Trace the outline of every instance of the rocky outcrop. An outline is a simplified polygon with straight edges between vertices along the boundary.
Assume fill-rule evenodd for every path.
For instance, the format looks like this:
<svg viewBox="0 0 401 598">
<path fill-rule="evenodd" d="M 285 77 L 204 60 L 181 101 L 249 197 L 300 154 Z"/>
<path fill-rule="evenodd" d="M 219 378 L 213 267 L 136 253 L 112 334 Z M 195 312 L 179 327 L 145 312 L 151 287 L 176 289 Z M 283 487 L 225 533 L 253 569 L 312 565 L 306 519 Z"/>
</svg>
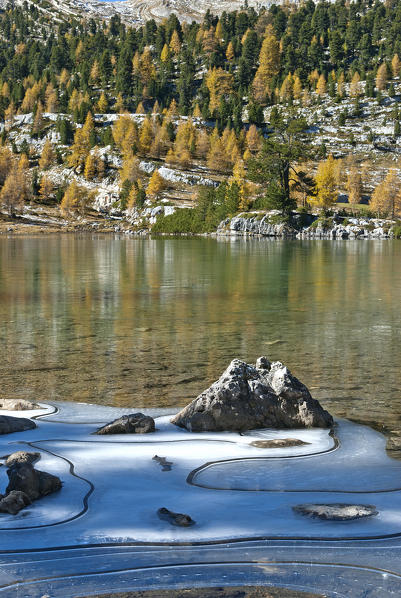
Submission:
<svg viewBox="0 0 401 598">
<path fill-rule="evenodd" d="M 183 527 L 188 527 L 194 525 L 195 521 L 188 515 L 180 513 L 176 513 L 167 509 L 168 508 L 162 508 L 158 509 L 157 513 L 160 519 L 168 521 L 172 525 Z"/>
<path fill-rule="evenodd" d="M 26 418 L 14 417 L 10 416 L 0 415 L 0 434 L 7 434 L 16 432 L 20 432 L 36 428 L 36 424 L 31 420 Z"/>
<path fill-rule="evenodd" d="M 8 468 L 10 468 L 16 465 L 28 464 L 32 464 L 40 459 L 40 453 L 36 452 L 19 451 L 11 454 L 7 456 L 5 464 Z"/>
<path fill-rule="evenodd" d="M 260 428 L 287 428 L 330 427 L 333 423 L 332 416 L 322 408 L 318 401 L 312 398 L 307 388 L 280 362 L 271 363 L 266 357 L 260 357 L 254 366 L 239 360 L 233 360 L 220 378 L 173 418 L 171 423 L 195 432 L 210 431 L 242 431 Z"/>
<path fill-rule="evenodd" d="M 61 489 L 62 485 L 61 481 L 58 477 L 46 472 L 36 470 L 31 463 L 16 463 L 7 472 L 9 479 L 9 483 L 6 489 L 7 495 L 13 491 L 19 491 L 25 493 L 29 498 L 32 501 L 57 491 Z"/>
<path fill-rule="evenodd" d="M 15 411 L 32 410 L 41 409 L 40 405 L 24 399 L 0 399 L 0 410 Z"/>
<path fill-rule="evenodd" d="M 331 218 L 324 219 L 312 214 L 301 214 L 294 212 L 291 216 L 291 225 L 285 222 L 280 222 L 280 212 L 274 210 L 267 212 L 245 212 L 224 220 L 219 225 L 217 229 L 217 235 L 233 236 L 244 235 L 280 238 L 317 239 L 330 239 L 334 240 L 349 239 L 386 239 L 394 237 L 393 232 L 394 221 L 374 218 L 347 218 L 337 215 Z"/>
<path fill-rule="evenodd" d="M 279 212 L 274 211 L 266 213 L 244 213 L 234 217 L 223 220 L 219 225 L 217 229 L 217 235 L 227 235 L 231 236 L 244 235 L 250 235 L 285 238 L 292 238 L 296 236 L 297 231 L 285 222 L 276 222 Z"/>
<path fill-rule="evenodd" d="M 335 521 L 345 521 L 369 517 L 379 514 L 374 505 L 351 504 L 335 503 L 331 503 L 329 504 L 302 504 L 293 507 L 294 512 L 314 518 Z"/>
<path fill-rule="evenodd" d="M 136 414 L 125 415 L 107 424 L 96 431 L 95 434 L 99 435 L 114 434 L 141 434 L 150 433 L 155 431 L 155 423 L 153 418 L 140 413 L 134 413 Z"/>
<path fill-rule="evenodd" d="M 0 503 L 0 512 L 15 515 L 21 510 L 32 503 L 29 498 L 24 492 L 20 491 L 12 491 L 6 496 L 1 498 Z"/>
</svg>

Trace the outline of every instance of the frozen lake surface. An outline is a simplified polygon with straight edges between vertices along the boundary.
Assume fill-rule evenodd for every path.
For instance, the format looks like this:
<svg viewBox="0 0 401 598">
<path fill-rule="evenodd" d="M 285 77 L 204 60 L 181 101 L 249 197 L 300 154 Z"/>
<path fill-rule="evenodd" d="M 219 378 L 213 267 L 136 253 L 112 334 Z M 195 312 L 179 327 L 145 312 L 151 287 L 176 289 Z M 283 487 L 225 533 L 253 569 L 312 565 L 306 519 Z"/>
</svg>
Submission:
<svg viewBox="0 0 401 598">
<path fill-rule="evenodd" d="M 41 411 L 1 413 L 36 418 L 37 429 L 0 436 L 0 456 L 22 449 L 39 451 L 42 457 L 35 467 L 58 475 L 64 484 L 61 491 L 37 501 L 15 516 L 0 513 L 0 594 L 7 596 L 86 596 L 113 591 L 222 585 L 270 585 L 324 593 L 328 596 L 401 596 L 401 462 L 390 459 L 385 452 L 385 437 L 369 428 L 338 419 L 333 435 L 327 430 L 260 430 L 247 433 L 191 433 L 169 423 L 171 410 L 144 410 L 156 418 L 156 433 L 143 435 L 93 436 L 97 428 L 128 410 L 66 402 L 43 405 Z M 328 521 L 306 517 L 293 511 L 294 506 L 305 503 L 375 504 L 378 515 L 351 521 Z M 159 507 L 189 514 L 197 524 L 188 528 L 175 527 L 157 517 Z M 309 444 L 285 448 L 264 449 L 251 446 L 253 440 L 295 437 Z M 171 471 L 164 471 L 153 456 L 157 455 L 172 463 Z M 6 467 L 0 467 L 0 492 L 7 484 Z"/>
</svg>

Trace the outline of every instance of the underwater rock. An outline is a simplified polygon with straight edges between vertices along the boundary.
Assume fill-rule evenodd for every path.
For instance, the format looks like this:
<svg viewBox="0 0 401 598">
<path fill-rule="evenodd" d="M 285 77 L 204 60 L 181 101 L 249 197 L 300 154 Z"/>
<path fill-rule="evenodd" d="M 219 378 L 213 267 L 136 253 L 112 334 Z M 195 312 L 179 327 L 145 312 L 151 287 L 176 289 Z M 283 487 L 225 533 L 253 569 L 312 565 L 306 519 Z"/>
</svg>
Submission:
<svg viewBox="0 0 401 598">
<path fill-rule="evenodd" d="M 156 461 L 161 465 L 162 469 L 162 471 L 171 471 L 173 463 L 169 461 L 167 461 L 165 457 L 159 457 L 158 455 L 154 455 L 152 459 Z"/>
<path fill-rule="evenodd" d="M 353 520 L 373 516 L 379 514 L 374 505 L 335 503 L 331 503 L 329 504 L 302 504 L 293 507 L 294 512 L 311 517 L 315 517 L 320 519 L 334 521 L 342 521 Z"/>
<path fill-rule="evenodd" d="M 35 423 L 29 419 L 4 415 L 0 415 L 0 434 L 7 434 L 11 433 L 24 431 L 36 428 L 37 427 Z"/>
<path fill-rule="evenodd" d="M 160 519 L 168 521 L 170 524 L 181 527 L 187 527 L 191 526 L 195 524 L 195 522 L 190 516 L 186 514 L 176 513 L 167 509 L 168 508 L 162 508 L 158 509 L 157 513 Z"/>
<path fill-rule="evenodd" d="M 249 445 L 258 448 L 285 448 L 289 447 L 302 446 L 310 444 L 299 439 L 291 438 L 285 438 L 281 439 L 258 440 L 251 442 Z"/>
<path fill-rule="evenodd" d="M 155 423 L 153 418 L 140 413 L 136 413 L 134 414 L 125 415 L 105 425 L 97 430 L 95 434 L 99 435 L 114 434 L 141 434 L 150 433 L 155 431 Z"/>
<path fill-rule="evenodd" d="M 237 359 L 233 360 L 220 378 L 175 416 L 170 420 L 174 424 L 194 432 L 209 431 L 244 431 L 259 428 L 289 428 L 330 427 L 333 423 L 333 417 L 322 408 L 319 402 L 311 397 L 308 389 L 280 362 L 271 362 L 265 357 L 260 357 L 254 366 Z"/>
</svg>

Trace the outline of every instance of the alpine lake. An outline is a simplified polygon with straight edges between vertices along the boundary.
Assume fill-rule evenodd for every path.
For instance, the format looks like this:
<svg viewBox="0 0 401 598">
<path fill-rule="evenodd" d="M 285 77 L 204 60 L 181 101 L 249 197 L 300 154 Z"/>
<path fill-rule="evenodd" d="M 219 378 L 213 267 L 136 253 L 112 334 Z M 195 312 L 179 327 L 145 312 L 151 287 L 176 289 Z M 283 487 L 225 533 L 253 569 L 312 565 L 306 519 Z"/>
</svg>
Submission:
<svg viewBox="0 0 401 598">
<path fill-rule="evenodd" d="M 287 241 L 262 239 L 188 238 L 135 238 L 116 235 L 65 235 L 0 238 L 0 372 L 3 398 L 21 397 L 42 402 L 57 400 L 99 404 L 138 410 L 145 407 L 178 407 L 186 404 L 216 380 L 234 357 L 253 363 L 261 355 L 284 362 L 333 415 L 369 425 L 387 435 L 389 455 L 401 459 L 401 241 Z"/>
</svg>

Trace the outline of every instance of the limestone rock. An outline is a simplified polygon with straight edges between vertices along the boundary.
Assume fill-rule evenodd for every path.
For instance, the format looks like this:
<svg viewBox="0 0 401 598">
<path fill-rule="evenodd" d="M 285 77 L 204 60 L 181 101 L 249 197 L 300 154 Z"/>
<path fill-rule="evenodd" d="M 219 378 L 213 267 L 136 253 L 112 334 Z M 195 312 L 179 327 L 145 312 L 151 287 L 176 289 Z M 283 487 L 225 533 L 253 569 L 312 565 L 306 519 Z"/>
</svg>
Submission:
<svg viewBox="0 0 401 598">
<path fill-rule="evenodd" d="M 150 433 L 155 431 L 155 423 L 153 418 L 140 413 L 134 413 L 136 414 L 125 415 L 100 428 L 95 433 L 99 435 L 112 434 L 141 434 Z"/>
<path fill-rule="evenodd" d="M 6 459 L 5 465 L 9 468 L 15 465 L 23 464 L 27 463 L 32 464 L 40 459 L 40 453 L 36 452 L 18 451 L 7 456 L 7 461 Z"/>
<path fill-rule="evenodd" d="M 20 491 L 11 491 L 7 496 L 3 497 L 0 501 L 0 512 L 15 515 L 21 510 L 32 503 L 29 498 L 24 492 Z"/>
<path fill-rule="evenodd" d="M 284 438 L 282 439 L 276 439 L 260 440 L 252 441 L 249 445 L 258 448 L 264 448 L 268 449 L 273 448 L 284 448 L 291 447 L 302 446 L 310 444 L 299 439 L 293 438 Z"/>
<path fill-rule="evenodd" d="M 36 428 L 36 424 L 32 421 L 30 419 L 10 416 L 0 415 L 0 434 L 7 434 L 11 433 L 24 431 Z"/>
<path fill-rule="evenodd" d="M 41 407 L 37 404 L 27 400 L 23 399 L 0 399 L 0 410 L 16 411 L 31 410 L 40 409 Z"/>
<path fill-rule="evenodd" d="M 24 492 L 32 501 L 61 489 L 62 483 L 58 477 L 43 471 L 36 470 L 31 463 L 26 463 L 18 464 L 13 465 L 7 472 L 9 479 L 9 483 L 6 489 L 7 494 L 14 490 Z"/>
<path fill-rule="evenodd" d="M 211 431 L 242 431 L 260 428 L 287 428 L 330 427 L 334 423 L 331 415 L 321 407 L 318 401 L 312 398 L 307 388 L 280 362 L 271 363 L 266 357 L 260 357 L 254 366 L 237 359 L 233 360 L 220 378 L 175 416 L 170 420 L 174 424 L 194 432 Z"/>
<path fill-rule="evenodd" d="M 325 520 L 338 521 L 342 521 L 353 520 L 373 516 L 379 514 L 374 505 L 335 503 L 331 503 L 329 504 L 302 504 L 293 507 L 294 512 L 311 517 Z"/>
<path fill-rule="evenodd" d="M 174 512 L 167 509 L 168 508 L 162 508 L 158 509 L 157 513 L 160 519 L 168 521 L 170 524 L 181 527 L 188 527 L 194 525 L 195 521 L 188 515 Z"/>
</svg>

